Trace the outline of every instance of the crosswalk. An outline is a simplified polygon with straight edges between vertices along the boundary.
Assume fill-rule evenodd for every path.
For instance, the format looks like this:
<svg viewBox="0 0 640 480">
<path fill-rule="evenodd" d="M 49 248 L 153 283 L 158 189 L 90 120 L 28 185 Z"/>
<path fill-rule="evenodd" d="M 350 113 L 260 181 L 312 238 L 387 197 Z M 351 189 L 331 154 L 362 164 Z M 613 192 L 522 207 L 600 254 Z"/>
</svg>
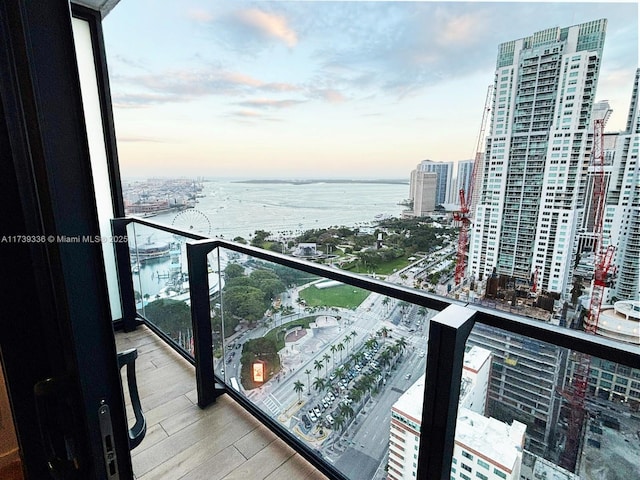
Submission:
<svg viewBox="0 0 640 480">
<path fill-rule="evenodd" d="M 267 409 L 275 416 L 279 415 L 282 409 L 282 404 L 270 393 L 267 397 L 262 400 L 262 402 Z"/>
</svg>

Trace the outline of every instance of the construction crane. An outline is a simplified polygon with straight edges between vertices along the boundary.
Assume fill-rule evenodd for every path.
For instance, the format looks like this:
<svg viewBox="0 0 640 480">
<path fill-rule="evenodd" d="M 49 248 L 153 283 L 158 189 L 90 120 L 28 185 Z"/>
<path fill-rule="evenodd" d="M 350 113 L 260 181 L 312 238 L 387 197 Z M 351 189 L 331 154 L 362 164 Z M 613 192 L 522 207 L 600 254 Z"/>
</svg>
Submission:
<svg viewBox="0 0 640 480">
<path fill-rule="evenodd" d="M 611 244 L 605 249 L 603 245 L 603 223 L 606 204 L 606 180 L 604 170 L 604 126 L 607 119 L 605 114 L 605 118 L 594 120 L 593 149 L 592 153 L 593 163 L 593 203 L 594 207 L 593 222 L 595 260 L 594 265 L 594 277 L 589 310 L 584 322 L 585 331 L 592 334 L 596 334 L 598 325 L 604 290 L 608 285 L 610 275 L 613 271 L 613 259 L 616 248 Z M 582 352 L 573 352 L 574 370 L 571 388 L 562 394 L 566 399 L 570 409 L 565 446 L 560 459 L 560 466 L 571 471 L 575 471 L 580 440 L 586 414 L 584 403 L 588 387 L 591 359 L 590 355 Z"/>
<path fill-rule="evenodd" d="M 466 195 L 464 187 L 459 190 L 460 209 L 453 212 L 453 220 L 460 223 L 460 228 L 457 247 L 457 256 L 454 279 L 456 285 L 459 285 L 465 275 L 466 265 L 466 259 L 469 240 L 469 230 L 471 223 L 472 214 L 471 209 L 474 203 L 473 196 L 477 172 L 483 156 L 483 146 L 485 135 L 487 121 L 490 113 L 493 96 L 493 85 L 490 85 L 487 90 L 481 125 L 475 150 L 473 167 L 469 182 L 469 186 Z"/>
</svg>

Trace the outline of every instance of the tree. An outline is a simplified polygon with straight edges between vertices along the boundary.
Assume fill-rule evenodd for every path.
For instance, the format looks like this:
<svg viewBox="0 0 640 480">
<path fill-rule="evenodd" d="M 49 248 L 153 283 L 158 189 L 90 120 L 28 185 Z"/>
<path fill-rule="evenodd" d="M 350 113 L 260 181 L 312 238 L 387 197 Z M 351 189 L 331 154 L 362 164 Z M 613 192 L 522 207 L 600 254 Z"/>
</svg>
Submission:
<svg viewBox="0 0 640 480">
<path fill-rule="evenodd" d="M 336 347 L 337 349 L 340 353 L 340 359 L 341 363 L 343 362 L 343 358 L 342 353 L 345 349 L 345 345 L 344 347 L 343 343 L 338 343 L 337 347 Z"/>
<path fill-rule="evenodd" d="M 308 385 L 308 394 L 310 395 L 311 392 L 310 391 L 311 384 L 310 379 L 311 370 L 309 369 L 307 369 L 303 372 L 307 375 Z"/>
<path fill-rule="evenodd" d="M 302 392 L 304 388 L 304 384 L 302 382 L 298 381 L 296 381 L 293 386 L 294 392 L 298 393 L 299 403 L 303 403 L 301 401 L 301 392 Z"/>
<path fill-rule="evenodd" d="M 186 330 L 192 327 L 190 309 L 186 302 L 165 298 L 150 302 L 145 308 L 145 317 L 152 323 L 175 340 L 177 340 L 180 332 L 186 332 Z"/>
<path fill-rule="evenodd" d="M 229 264 L 224 270 L 225 278 L 226 282 L 234 278 L 243 276 L 244 274 L 244 269 L 241 265 L 237 264 Z"/>
<path fill-rule="evenodd" d="M 390 299 L 389 297 L 385 297 L 382 301 L 382 305 L 385 306 L 385 312 L 386 312 L 388 308 L 388 304 L 390 303 Z"/>
<path fill-rule="evenodd" d="M 334 420 L 334 425 L 336 429 L 343 430 L 346 424 L 346 420 L 345 420 L 344 416 L 339 413 L 340 414 L 335 415 Z M 337 436 L 336 439 L 337 441 Z"/>
<path fill-rule="evenodd" d="M 260 289 L 249 286 L 236 286 L 229 288 L 224 288 L 223 305 L 224 310 L 230 314 L 247 320 L 252 322 L 262 318 L 267 308 L 268 304 L 265 303 L 264 294 Z"/>
<path fill-rule="evenodd" d="M 378 336 L 384 337 L 385 339 L 391 330 L 385 326 L 384 326 L 377 332 Z"/>
<path fill-rule="evenodd" d="M 403 337 L 401 337 L 396 340 L 395 344 L 399 349 L 402 353 L 406 349 L 407 343 L 405 338 Z"/>
<path fill-rule="evenodd" d="M 271 235 L 271 233 L 263 230 L 256 230 L 254 233 L 253 238 L 251 241 L 251 245 L 258 247 L 262 247 L 267 238 Z"/>
<path fill-rule="evenodd" d="M 332 360 L 332 367 L 335 368 L 335 353 L 337 350 L 337 348 L 335 344 L 332 344 L 330 348 L 330 350 L 332 354 L 333 359 Z"/>
<path fill-rule="evenodd" d="M 349 345 L 351 338 L 350 334 L 346 336 L 345 336 L 343 340 L 343 341 L 346 346 L 347 354 L 349 353 Z"/>
<path fill-rule="evenodd" d="M 382 351 L 379 357 L 380 364 L 384 367 L 388 366 L 390 364 L 391 352 L 388 348 Z"/>
<path fill-rule="evenodd" d="M 318 359 L 314 360 L 314 369 L 319 373 L 322 369 L 324 365 L 323 361 L 321 360 L 316 360 Z"/>
<path fill-rule="evenodd" d="M 371 350 L 377 346 L 378 342 L 376 338 L 374 337 L 371 338 L 365 342 L 365 347 L 369 350 Z"/>
<path fill-rule="evenodd" d="M 338 409 L 340 414 L 341 415 L 345 418 L 349 418 L 353 416 L 354 412 L 353 408 L 349 404 L 345 402 L 346 403 L 341 403 Z"/>
<path fill-rule="evenodd" d="M 327 365 L 328 367 L 328 362 L 330 359 L 330 357 L 326 352 L 323 356 L 324 361 L 325 365 L 325 376 L 328 376 L 328 372 Z"/>
<path fill-rule="evenodd" d="M 314 379 L 313 386 L 315 390 L 320 391 L 324 390 L 327 386 L 327 382 L 321 377 L 315 377 Z"/>
</svg>

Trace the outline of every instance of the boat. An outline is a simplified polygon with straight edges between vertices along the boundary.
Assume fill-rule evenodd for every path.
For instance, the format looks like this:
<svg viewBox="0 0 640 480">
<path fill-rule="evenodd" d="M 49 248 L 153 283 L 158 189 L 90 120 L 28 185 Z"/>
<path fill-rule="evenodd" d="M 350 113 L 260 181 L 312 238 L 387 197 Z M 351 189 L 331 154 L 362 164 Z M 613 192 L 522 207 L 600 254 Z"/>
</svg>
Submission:
<svg viewBox="0 0 640 480">
<path fill-rule="evenodd" d="M 131 255 L 135 263 L 141 263 L 149 260 L 166 257 L 170 255 L 170 246 L 169 242 L 157 242 L 151 241 L 151 237 L 149 237 L 146 243 L 130 248 Z"/>
</svg>

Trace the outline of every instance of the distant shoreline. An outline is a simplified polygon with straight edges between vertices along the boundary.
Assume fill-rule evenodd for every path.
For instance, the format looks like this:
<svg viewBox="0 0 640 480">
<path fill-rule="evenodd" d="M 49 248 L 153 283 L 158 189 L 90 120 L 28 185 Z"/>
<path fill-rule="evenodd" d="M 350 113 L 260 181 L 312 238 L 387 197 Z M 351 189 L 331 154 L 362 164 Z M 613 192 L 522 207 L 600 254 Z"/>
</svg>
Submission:
<svg viewBox="0 0 640 480">
<path fill-rule="evenodd" d="M 382 184 L 405 185 L 410 183 L 406 180 L 395 179 L 389 180 L 379 179 L 371 180 L 335 179 L 304 179 L 296 180 L 274 179 L 255 179 L 253 180 L 247 180 L 235 181 L 231 183 L 260 184 L 281 184 L 304 185 L 324 183 L 335 184 Z"/>
</svg>

